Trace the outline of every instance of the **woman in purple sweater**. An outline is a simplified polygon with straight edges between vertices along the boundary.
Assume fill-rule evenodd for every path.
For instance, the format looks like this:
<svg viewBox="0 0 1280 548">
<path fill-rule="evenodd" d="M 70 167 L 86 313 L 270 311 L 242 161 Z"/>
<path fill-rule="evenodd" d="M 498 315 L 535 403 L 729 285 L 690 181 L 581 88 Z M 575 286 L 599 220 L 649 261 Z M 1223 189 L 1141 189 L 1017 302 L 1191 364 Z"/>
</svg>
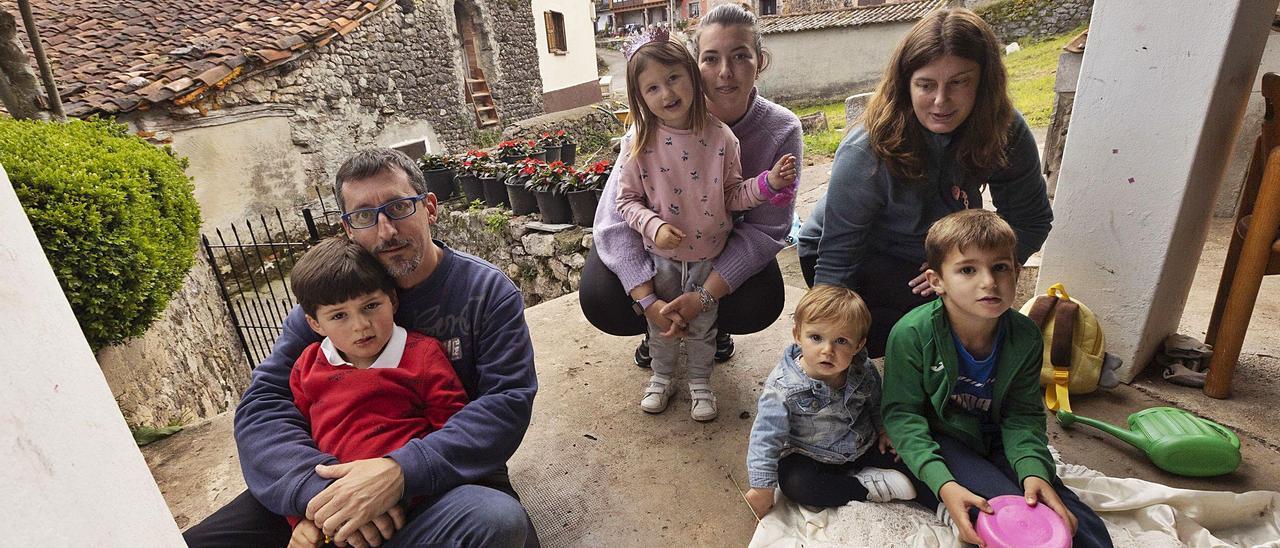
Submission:
<svg viewBox="0 0 1280 548">
<path fill-rule="evenodd" d="M 606 185 L 594 221 L 594 246 L 581 275 L 580 304 L 587 319 L 600 330 L 620 336 L 645 334 L 647 320 L 665 317 L 678 333 L 702 311 L 704 299 L 719 302 L 716 361 L 726 361 L 734 351 L 729 334 L 743 334 L 761 331 L 779 317 L 784 303 L 783 282 L 775 257 L 784 246 L 793 215 L 793 202 L 780 207 L 767 202 L 736 218 L 733 230 L 701 292 L 687 292 L 669 303 L 656 298 L 651 284 L 655 269 L 640 237 L 617 212 L 616 198 L 620 169 L 615 169 Z M 723 4 L 709 11 L 701 20 L 700 29 L 694 37 L 695 53 L 711 113 L 727 124 L 740 142 L 743 174 L 768 170 L 779 158 L 789 153 L 801 159 L 803 142 L 799 120 L 794 113 L 757 95 L 754 81 L 767 65 L 754 15 L 736 4 Z M 635 351 L 636 364 L 646 368 L 650 361 L 646 339 Z M 616 164 L 623 165 L 629 152 L 623 151 Z"/>
</svg>

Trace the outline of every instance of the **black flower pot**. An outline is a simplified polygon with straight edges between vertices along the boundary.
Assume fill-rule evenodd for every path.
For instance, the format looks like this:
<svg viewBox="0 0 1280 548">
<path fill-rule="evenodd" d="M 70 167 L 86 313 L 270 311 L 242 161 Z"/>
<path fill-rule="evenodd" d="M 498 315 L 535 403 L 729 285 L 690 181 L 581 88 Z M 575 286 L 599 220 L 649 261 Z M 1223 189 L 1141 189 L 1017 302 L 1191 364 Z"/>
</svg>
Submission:
<svg viewBox="0 0 1280 548">
<path fill-rule="evenodd" d="M 434 193 L 438 201 L 448 200 L 455 195 L 454 170 L 446 168 L 441 169 L 424 170 L 423 174 L 426 180 L 428 192 Z"/>
<path fill-rule="evenodd" d="M 505 206 L 510 207 L 510 203 L 503 180 L 495 177 L 480 177 L 479 181 L 483 188 L 484 202 L 487 207 L 492 207 Z"/>
<path fill-rule="evenodd" d="M 547 159 L 547 150 L 537 150 L 528 157 L 546 161 Z"/>
<path fill-rule="evenodd" d="M 593 191 L 595 196 L 597 200 L 597 202 L 602 199 L 603 195 L 603 188 L 595 188 Z"/>
<path fill-rule="evenodd" d="M 544 145 L 545 160 L 549 163 L 563 159 L 562 158 L 561 149 L 560 145 Z"/>
<path fill-rule="evenodd" d="M 499 157 L 500 161 L 507 164 L 514 165 L 521 160 L 525 159 L 527 157 L 523 155 L 515 154 L 517 155 L 503 155 Z"/>
<path fill-rule="evenodd" d="M 465 198 L 468 203 L 478 200 L 482 201 L 485 199 L 484 194 L 484 187 L 476 176 L 468 174 L 458 176 L 457 180 L 463 191 Z"/>
<path fill-rule="evenodd" d="M 576 160 L 576 143 L 566 143 L 561 145 L 560 154 L 560 160 L 567 165 L 573 165 Z"/>
<path fill-rule="evenodd" d="M 522 183 L 506 183 L 505 185 L 510 205 L 515 215 L 525 215 L 533 213 L 537 211 L 538 207 L 537 201 L 532 192 L 526 189 Z"/>
<path fill-rule="evenodd" d="M 566 196 L 562 194 L 551 192 L 538 191 L 533 193 L 536 198 L 536 204 L 542 216 L 542 221 L 551 224 L 567 224 L 572 222 L 572 214 L 569 202 Z"/>
<path fill-rule="evenodd" d="M 566 193 L 572 213 L 573 222 L 578 225 L 584 227 L 589 227 L 593 225 L 594 216 L 598 203 L 598 198 L 595 191 L 591 189 L 570 192 Z"/>
</svg>

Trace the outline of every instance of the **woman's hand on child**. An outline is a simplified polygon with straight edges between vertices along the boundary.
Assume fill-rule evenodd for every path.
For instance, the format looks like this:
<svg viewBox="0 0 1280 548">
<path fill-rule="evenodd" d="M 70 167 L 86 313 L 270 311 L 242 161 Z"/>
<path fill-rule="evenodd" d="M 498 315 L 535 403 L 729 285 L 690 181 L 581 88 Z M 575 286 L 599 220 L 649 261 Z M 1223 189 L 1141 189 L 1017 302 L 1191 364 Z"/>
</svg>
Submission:
<svg viewBox="0 0 1280 548">
<path fill-rule="evenodd" d="M 784 154 L 775 164 L 768 174 L 768 183 L 774 191 L 780 191 L 789 186 L 795 181 L 797 174 L 795 156 L 791 154 Z"/>
<path fill-rule="evenodd" d="M 674 249 L 681 243 L 685 236 L 683 232 L 672 224 L 668 223 L 664 223 L 658 230 L 654 242 L 659 249 L 668 250 Z"/>
<path fill-rule="evenodd" d="M 660 313 L 664 316 L 674 319 L 673 315 L 678 317 L 685 324 L 685 330 L 687 330 L 687 322 L 692 320 L 702 313 L 702 309 L 701 296 L 696 292 L 685 292 L 672 301 L 661 308 Z M 673 336 L 665 333 L 664 336 Z"/>
<path fill-rule="evenodd" d="M 288 543 L 288 548 L 315 548 L 323 544 L 324 536 L 320 529 L 313 521 L 304 519 L 300 521 L 294 529 Z"/>
<path fill-rule="evenodd" d="M 908 282 L 909 287 L 911 287 L 912 293 L 925 297 L 931 297 L 935 295 L 933 288 L 928 282 L 925 271 L 929 269 L 928 262 L 921 264 L 920 271 L 922 273 Z"/>
<path fill-rule="evenodd" d="M 645 310 L 645 316 L 648 321 L 656 326 L 662 331 L 662 335 L 666 337 L 674 337 L 687 335 L 688 324 L 686 320 L 676 312 L 667 312 L 667 302 L 660 299 L 656 301 Z"/>
<path fill-rule="evenodd" d="M 886 431 L 880 431 L 878 438 L 878 447 L 881 453 L 891 452 L 895 455 L 894 460 L 896 462 L 901 461 L 901 459 L 893 445 Z"/>
<path fill-rule="evenodd" d="M 774 489 L 770 488 L 756 488 L 752 487 L 746 492 L 745 497 L 748 503 L 758 519 L 762 519 L 771 509 L 774 504 Z"/>
<path fill-rule="evenodd" d="M 1065 506 L 1050 483 L 1036 476 L 1029 476 L 1023 480 L 1025 496 L 1028 505 L 1033 506 L 1039 501 L 1050 507 L 1068 526 L 1073 536 L 1076 532 L 1078 523 L 1075 517 Z"/>
<path fill-rule="evenodd" d="M 970 520 L 968 510 L 972 507 L 988 514 L 993 513 L 993 509 L 985 499 L 975 494 L 955 481 L 951 481 L 943 485 L 939 492 L 939 497 L 949 513 L 960 535 L 960 541 L 985 547 L 984 542 L 978 536 L 973 524 Z"/>
</svg>

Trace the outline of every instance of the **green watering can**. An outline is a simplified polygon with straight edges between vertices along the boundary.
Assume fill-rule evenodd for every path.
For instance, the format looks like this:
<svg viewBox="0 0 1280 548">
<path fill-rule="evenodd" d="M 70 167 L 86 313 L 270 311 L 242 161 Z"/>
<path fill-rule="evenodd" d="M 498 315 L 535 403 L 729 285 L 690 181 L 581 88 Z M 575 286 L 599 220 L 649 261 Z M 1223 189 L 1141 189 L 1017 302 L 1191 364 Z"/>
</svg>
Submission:
<svg viewBox="0 0 1280 548">
<path fill-rule="evenodd" d="M 1200 477 L 1216 476 L 1233 472 L 1241 462 L 1240 441 L 1231 430 L 1181 409 L 1166 407 L 1153 407 L 1128 416 L 1129 431 L 1102 421 L 1077 415 L 1061 410 L 1057 411 L 1057 419 L 1064 427 L 1079 422 L 1106 432 L 1142 450 L 1155 465 L 1165 471 L 1183 476 Z"/>
</svg>

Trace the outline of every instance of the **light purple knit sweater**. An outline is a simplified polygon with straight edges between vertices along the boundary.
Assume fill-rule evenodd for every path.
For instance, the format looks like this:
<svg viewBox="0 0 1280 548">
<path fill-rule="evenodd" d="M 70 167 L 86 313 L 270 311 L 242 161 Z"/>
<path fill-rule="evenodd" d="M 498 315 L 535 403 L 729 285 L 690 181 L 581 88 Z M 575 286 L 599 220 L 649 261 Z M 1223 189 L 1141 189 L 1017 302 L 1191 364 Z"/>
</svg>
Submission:
<svg viewBox="0 0 1280 548">
<path fill-rule="evenodd" d="M 767 202 L 756 207 L 737 219 L 728 241 L 720 255 L 713 262 L 714 268 L 734 290 L 766 266 L 785 246 L 785 238 L 789 232 L 794 208 L 794 201 L 788 201 L 783 207 Z M 802 132 L 798 117 L 790 111 L 761 97 L 753 89 L 750 107 L 742 119 L 729 127 L 740 141 L 742 173 L 759 173 L 770 169 L 782 155 L 789 153 L 796 157 L 798 177 L 802 161 Z M 615 167 L 604 189 L 593 223 L 594 248 L 604 264 L 618 276 L 624 288 L 628 291 L 652 278 L 656 270 L 639 234 L 631 229 L 617 211 L 616 202 L 618 182 L 622 169 Z M 625 165 L 629 153 L 623 150 L 615 165 Z"/>
</svg>

